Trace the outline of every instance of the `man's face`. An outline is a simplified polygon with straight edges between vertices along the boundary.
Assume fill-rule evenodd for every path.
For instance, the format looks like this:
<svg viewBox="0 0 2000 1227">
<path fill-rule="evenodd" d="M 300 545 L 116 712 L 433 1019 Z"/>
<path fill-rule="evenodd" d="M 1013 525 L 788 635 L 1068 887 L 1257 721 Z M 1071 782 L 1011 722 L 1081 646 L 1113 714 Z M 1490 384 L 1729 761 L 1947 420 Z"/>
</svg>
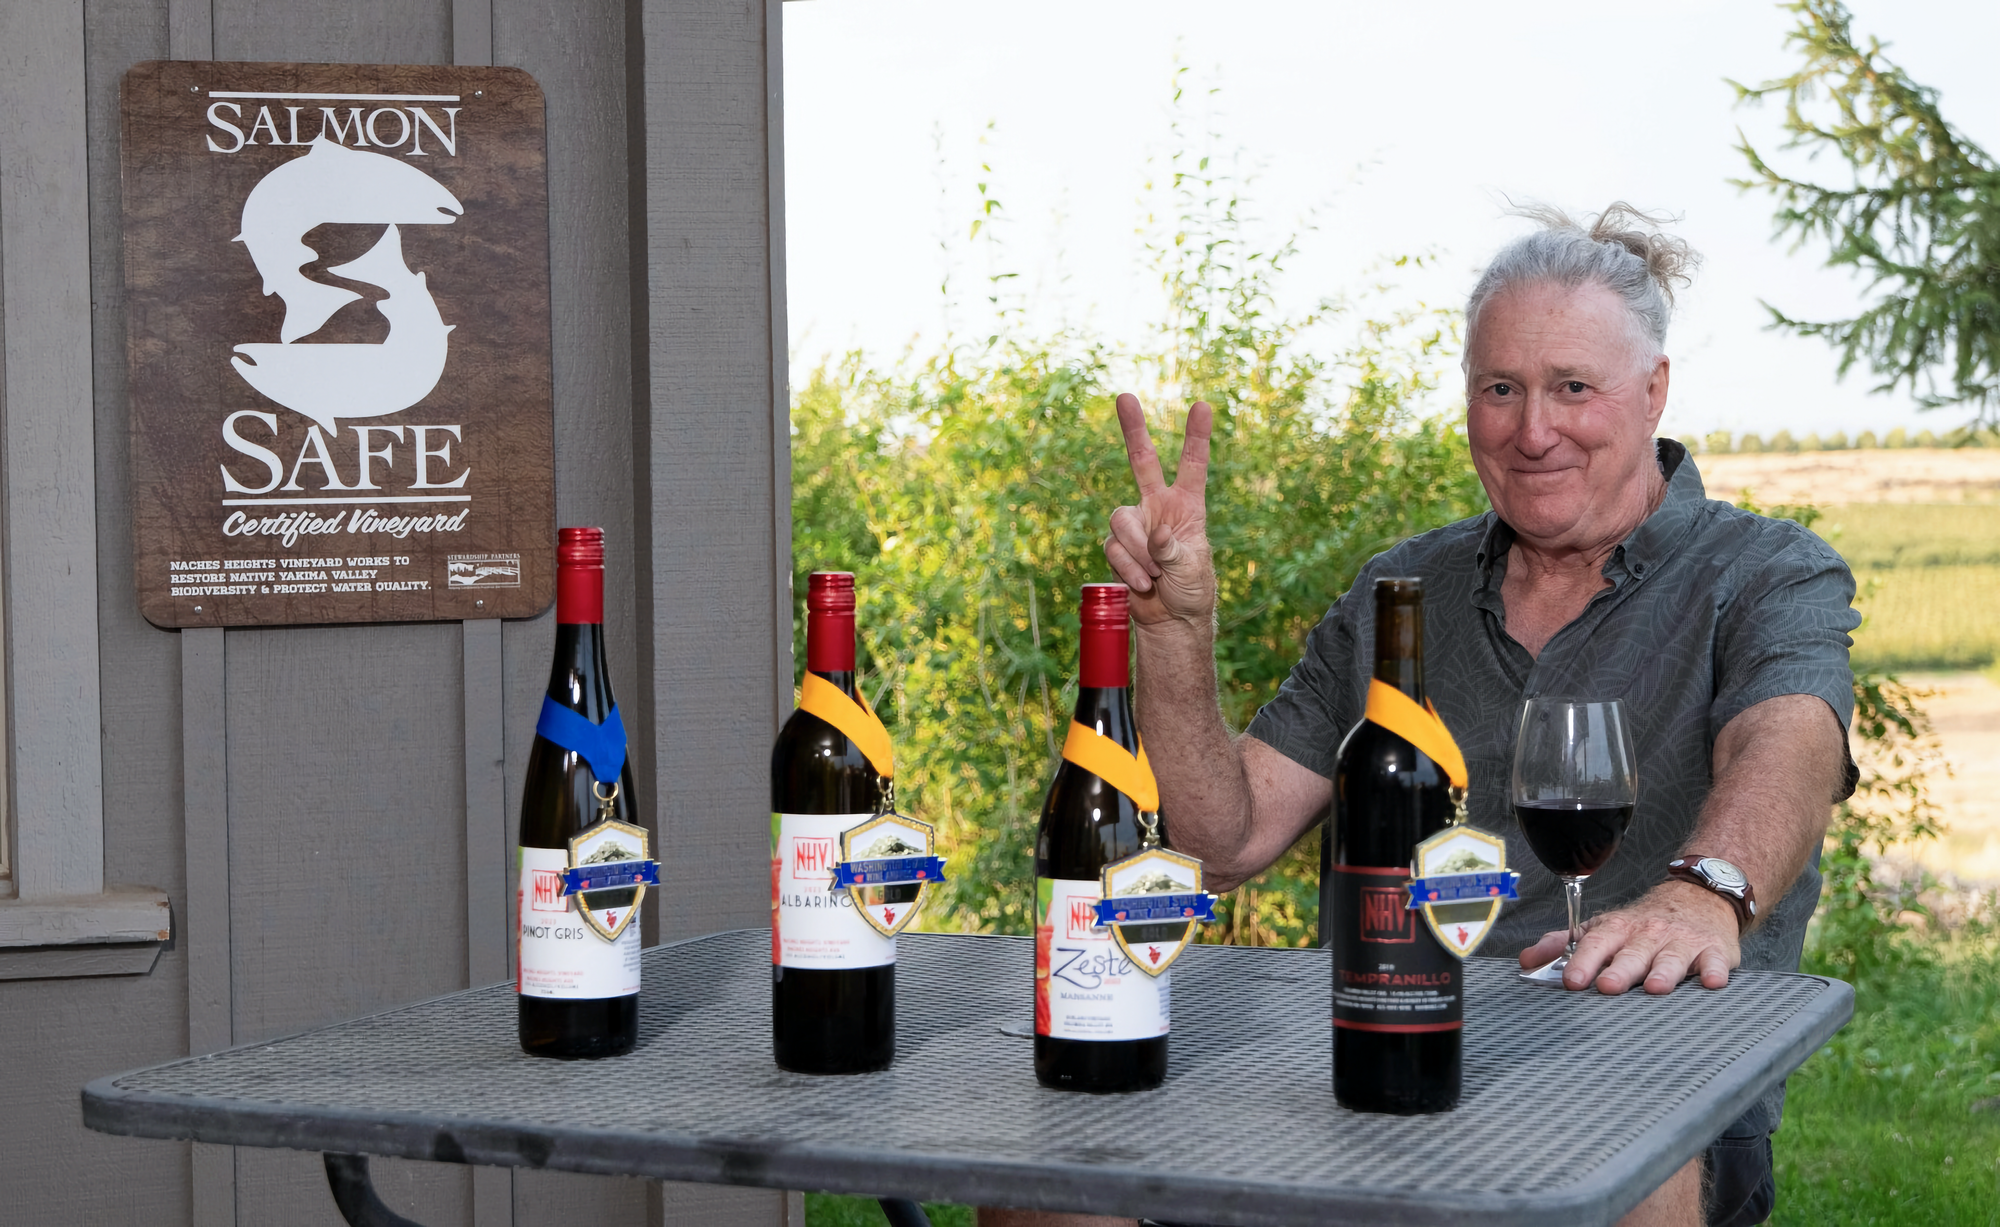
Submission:
<svg viewBox="0 0 2000 1227">
<path fill-rule="evenodd" d="M 1571 290 L 1540 282 L 1508 288 L 1487 302 L 1480 315 L 1468 361 L 1468 433 L 1476 470 L 1497 512 L 1528 545 L 1545 550 L 1591 549 L 1624 537 L 1643 520 L 1652 502 L 1653 438 L 1666 401 L 1669 362 L 1663 357 L 1647 361 L 1626 309 L 1610 290 L 1593 285 Z"/>
</svg>

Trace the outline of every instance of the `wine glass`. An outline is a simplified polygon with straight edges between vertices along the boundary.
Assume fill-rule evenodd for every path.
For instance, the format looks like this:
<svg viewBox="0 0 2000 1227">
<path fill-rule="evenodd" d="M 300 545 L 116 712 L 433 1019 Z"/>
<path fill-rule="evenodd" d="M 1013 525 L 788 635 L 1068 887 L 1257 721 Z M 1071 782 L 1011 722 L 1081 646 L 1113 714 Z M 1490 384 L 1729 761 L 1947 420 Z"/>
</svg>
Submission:
<svg viewBox="0 0 2000 1227">
<path fill-rule="evenodd" d="M 1537 858 L 1564 881 L 1570 935 L 1565 953 L 1540 968 L 1520 974 L 1526 980 L 1558 984 L 1582 934 L 1582 881 L 1603 867 L 1615 853 L 1633 814 L 1637 784 L 1635 754 L 1621 702 L 1538 697 L 1527 700 L 1522 713 L 1512 771 L 1510 797 L 1515 817 Z"/>
</svg>

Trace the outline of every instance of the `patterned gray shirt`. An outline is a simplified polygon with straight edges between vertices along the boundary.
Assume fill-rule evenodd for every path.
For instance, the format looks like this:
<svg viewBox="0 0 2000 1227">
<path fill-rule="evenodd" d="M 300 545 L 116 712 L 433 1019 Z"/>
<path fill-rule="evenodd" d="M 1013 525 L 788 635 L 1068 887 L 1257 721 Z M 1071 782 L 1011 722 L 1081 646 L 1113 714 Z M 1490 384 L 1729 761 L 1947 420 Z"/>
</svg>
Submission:
<svg viewBox="0 0 2000 1227">
<path fill-rule="evenodd" d="M 1854 712 L 1848 636 L 1861 620 L 1850 606 L 1856 588 L 1844 561 L 1810 530 L 1707 499 L 1698 470 L 1680 443 L 1659 439 L 1656 452 L 1669 484 L 1661 507 L 1611 553 L 1601 572 L 1611 582 L 1534 657 L 1507 634 L 1501 591 L 1514 532 L 1492 511 L 1413 538 L 1373 558 L 1309 636 L 1303 658 L 1246 731 L 1308 769 L 1331 778 L 1340 741 L 1360 717 L 1373 662 L 1371 590 L 1378 577 L 1415 576 L 1424 579 L 1426 689 L 1468 760 L 1472 821 L 1507 838 L 1510 867 L 1521 871 L 1521 903 L 1508 905 L 1482 954 L 1515 953 L 1566 922 L 1560 881 L 1534 857 L 1512 816 L 1506 799 L 1516 729 L 1523 698 L 1541 695 L 1623 699 L 1639 759 L 1639 797 L 1629 832 L 1613 860 L 1586 884 L 1585 903 L 1590 915 L 1628 904 L 1665 879 L 1667 862 L 1687 847 L 1710 786 L 1714 739 L 1733 717 L 1762 700 L 1791 693 L 1820 696 L 1845 728 Z M 1822 880 L 1810 865 L 1778 903 L 1759 901 L 1765 919 L 1742 942 L 1743 966 L 1794 971 Z M 1850 760 L 1845 797 L 1856 775 Z"/>
</svg>

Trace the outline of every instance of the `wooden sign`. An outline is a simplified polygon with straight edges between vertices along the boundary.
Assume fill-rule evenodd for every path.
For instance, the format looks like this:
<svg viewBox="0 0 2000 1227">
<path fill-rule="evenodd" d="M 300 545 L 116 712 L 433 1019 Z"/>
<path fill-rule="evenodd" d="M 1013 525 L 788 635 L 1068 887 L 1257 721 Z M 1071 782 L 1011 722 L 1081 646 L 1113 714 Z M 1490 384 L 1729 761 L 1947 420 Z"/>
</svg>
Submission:
<svg viewBox="0 0 2000 1227">
<path fill-rule="evenodd" d="M 553 600 L 555 550 L 545 125 L 542 93 L 527 73 L 507 68 L 196 62 L 144 62 L 123 80 L 123 207 L 136 581 L 144 617 L 165 628 L 534 616 Z"/>
</svg>

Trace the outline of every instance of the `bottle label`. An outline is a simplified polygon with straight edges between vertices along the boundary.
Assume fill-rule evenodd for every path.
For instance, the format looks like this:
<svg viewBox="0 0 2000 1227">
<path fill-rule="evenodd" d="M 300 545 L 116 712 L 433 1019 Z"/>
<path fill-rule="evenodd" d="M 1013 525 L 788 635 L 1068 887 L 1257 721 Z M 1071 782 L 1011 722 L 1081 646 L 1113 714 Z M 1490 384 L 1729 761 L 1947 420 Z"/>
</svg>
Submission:
<svg viewBox="0 0 2000 1227">
<path fill-rule="evenodd" d="M 1103 893 L 1098 881 L 1038 878 L 1036 884 L 1037 907 L 1036 950 L 1036 1032 L 1040 1035 L 1066 1039 L 1110 1041 L 1147 1039 L 1169 1034 L 1171 970 L 1154 977 L 1143 973 L 1117 944 L 1109 927 L 1099 923 L 1096 907 Z"/>
<path fill-rule="evenodd" d="M 856 906 L 850 890 L 837 886 L 835 868 L 841 861 L 841 834 L 873 818 L 873 813 L 842 815 L 774 814 L 772 847 L 773 922 L 773 962 L 786 967 L 821 970 L 857 969 L 895 963 L 896 941 L 875 931 Z"/>
<path fill-rule="evenodd" d="M 640 991 L 640 928 L 636 924 L 623 923 L 615 940 L 605 940 L 576 910 L 573 898 L 564 895 L 564 877 L 571 864 L 568 851 L 522 846 L 519 850 L 519 918 L 517 991 L 526 996 L 562 999 L 594 999 L 633 995 Z"/>
<path fill-rule="evenodd" d="M 1462 1027 L 1462 964 L 1440 944 L 1411 904 L 1407 869 L 1335 865 L 1332 882 L 1334 974 L 1333 999 L 1334 1026 L 1375 1032 L 1406 1033 L 1453 1030 Z"/>
</svg>

